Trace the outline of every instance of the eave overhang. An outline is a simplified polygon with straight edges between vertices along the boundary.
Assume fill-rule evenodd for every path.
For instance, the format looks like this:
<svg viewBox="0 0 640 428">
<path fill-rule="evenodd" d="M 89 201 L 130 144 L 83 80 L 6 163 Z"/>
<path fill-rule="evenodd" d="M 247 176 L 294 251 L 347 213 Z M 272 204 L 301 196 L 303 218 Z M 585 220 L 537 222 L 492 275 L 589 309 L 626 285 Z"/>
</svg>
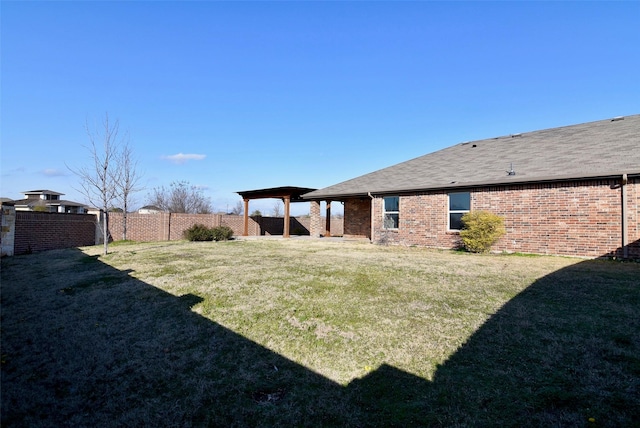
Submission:
<svg viewBox="0 0 640 428">
<path fill-rule="evenodd" d="M 473 182 L 454 182 L 422 186 L 387 189 L 374 188 L 366 191 L 338 193 L 317 193 L 311 196 L 302 195 L 302 199 L 309 201 L 330 200 L 338 201 L 348 199 L 389 195 L 405 195 L 417 193 L 433 191 L 470 189 L 485 187 L 511 186 L 516 185 L 539 184 L 556 182 L 579 181 L 586 181 L 610 179 L 619 179 L 625 174 L 630 178 L 640 177 L 640 169 L 628 172 L 610 172 L 597 174 L 586 176 L 552 176 L 532 178 L 512 176 L 497 180 Z"/>
</svg>

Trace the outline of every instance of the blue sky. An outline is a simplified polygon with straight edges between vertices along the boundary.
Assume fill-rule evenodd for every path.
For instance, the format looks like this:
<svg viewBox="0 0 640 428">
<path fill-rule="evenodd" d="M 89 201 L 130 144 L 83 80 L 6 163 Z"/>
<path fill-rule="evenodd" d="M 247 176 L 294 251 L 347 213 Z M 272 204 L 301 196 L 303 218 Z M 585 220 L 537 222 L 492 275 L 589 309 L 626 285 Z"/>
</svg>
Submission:
<svg viewBox="0 0 640 428">
<path fill-rule="evenodd" d="M 146 189 L 136 195 L 140 206 L 151 189 L 182 179 L 201 187 L 218 211 L 233 207 L 240 199 L 236 191 L 283 186 L 321 188 L 464 141 L 472 140 L 640 113 L 640 2 L 127 2 L 1 2 L 1 196 L 19 199 L 21 191 L 45 188 L 65 193 L 68 199 L 84 202 L 75 176 L 66 168 L 89 165 L 85 124 L 98 125 L 107 112 L 129 136 Z M 275 201 L 252 201 L 250 209 L 269 214 Z M 308 204 L 293 204 L 292 214 L 308 213 Z"/>
</svg>

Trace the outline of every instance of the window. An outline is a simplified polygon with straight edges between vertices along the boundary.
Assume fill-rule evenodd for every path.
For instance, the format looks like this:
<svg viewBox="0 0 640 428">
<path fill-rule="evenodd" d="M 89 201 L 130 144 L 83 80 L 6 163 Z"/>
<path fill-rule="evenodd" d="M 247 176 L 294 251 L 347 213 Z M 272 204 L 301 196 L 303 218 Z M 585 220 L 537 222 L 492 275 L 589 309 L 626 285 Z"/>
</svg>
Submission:
<svg viewBox="0 0 640 428">
<path fill-rule="evenodd" d="M 399 199 L 398 195 L 393 197 L 384 197 L 383 216 L 383 225 L 384 229 L 398 229 L 399 221 Z"/>
<path fill-rule="evenodd" d="M 464 214 L 470 211 L 470 192 L 462 192 L 458 193 L 449 193 L 449 230 L 458 230 L 462 229 L 462 225 L 461 218 Z"/>
</svg>

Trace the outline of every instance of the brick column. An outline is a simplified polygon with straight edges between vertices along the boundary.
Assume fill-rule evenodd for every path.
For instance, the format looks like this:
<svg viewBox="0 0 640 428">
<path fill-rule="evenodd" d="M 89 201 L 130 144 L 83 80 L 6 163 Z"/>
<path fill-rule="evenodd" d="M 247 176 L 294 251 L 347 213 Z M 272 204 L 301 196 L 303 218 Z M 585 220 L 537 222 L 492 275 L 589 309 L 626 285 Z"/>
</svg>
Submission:
<svg viewBox="0 0 640 428">
<path fill-rule="evenodd" d="M 14 256 L 15 238 L 15 223 L 16 219 L 15 208 L 12 206 L 3 206 L 1 208 L 1 215 L 0 213 L 1 223 L 0 250 L 1 256 Z"/>
<path fill-rule="evenodd" d="M 321 226 L 320 205 L 320 201 L 310 201 L 310 236 L 318 238 L 321 234 Z"/>
</svg>

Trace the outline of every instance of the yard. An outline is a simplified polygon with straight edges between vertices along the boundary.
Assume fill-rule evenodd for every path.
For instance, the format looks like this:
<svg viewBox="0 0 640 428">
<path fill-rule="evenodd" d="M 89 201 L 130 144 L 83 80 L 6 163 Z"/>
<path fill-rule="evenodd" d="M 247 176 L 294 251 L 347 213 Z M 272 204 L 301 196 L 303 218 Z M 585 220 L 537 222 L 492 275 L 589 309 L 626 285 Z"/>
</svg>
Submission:
<svg viewBox="0 0 640 428">
<path fill-rule="evenodd" d="M 457 252 L 314 240 L 258 240 L 217 243 L 166 242 L 112 245 L 110 255 L 102 256 L 98 247 L 54 251 L 2 259 L 2 425 L 7 427 L 196 426 L 611 426 L 631 426 L 640 422 L 640 264 L 522 255 L 475 255 Z"/>
</svg>

